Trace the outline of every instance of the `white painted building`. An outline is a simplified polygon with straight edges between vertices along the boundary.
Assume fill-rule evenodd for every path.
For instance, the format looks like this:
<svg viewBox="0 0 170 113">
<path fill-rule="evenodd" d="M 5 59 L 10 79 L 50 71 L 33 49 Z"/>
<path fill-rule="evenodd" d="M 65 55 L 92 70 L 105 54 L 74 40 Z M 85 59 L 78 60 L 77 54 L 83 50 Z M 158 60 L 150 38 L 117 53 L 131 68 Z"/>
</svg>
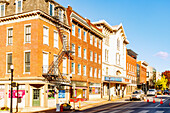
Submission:
<svg viewBox="0 0 170 113">
<path fill-rule="evenodd" d="M 121 97 L 125 95 L 126 95 L 126 85 L 130 82 L 128 78 L 126 76 L 126 45 L 130 43 L 129 42 L 126 37 L 122 24 L 121 24 L 114 26 L 109 25 L 105 20 L 102 20 L 100 21 L 92 23 L 98 27 L 98 28 L 102 29 L 102 31 L 105 36 L 105 38 L 102 45 L 103 45 L 103 49 L 102 52 L 103 56 L 102 63 L 103 87 L 103 95 L 104 97 L 108 97 L 109 93 L 109 79 L 110 81 L 110 93 L 111 97 L 117 97 L 115 96 Z"/>
</svg>

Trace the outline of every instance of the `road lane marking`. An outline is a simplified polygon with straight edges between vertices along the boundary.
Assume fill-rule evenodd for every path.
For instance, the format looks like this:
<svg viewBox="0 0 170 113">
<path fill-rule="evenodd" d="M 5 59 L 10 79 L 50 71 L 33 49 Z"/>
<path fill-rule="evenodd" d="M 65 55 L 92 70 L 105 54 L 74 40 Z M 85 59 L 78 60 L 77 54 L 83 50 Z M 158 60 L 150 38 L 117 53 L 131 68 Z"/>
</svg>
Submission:
<svg viewBox="0 0 170 113">
<path fill-rule="evenodd" d="M 115 110 L 117 111 L 108 112 L 111 113 L 118 113 L 119 112 L 120 113 L 121 110 Z"/>
<path fill-rule="evenodd" d="M 164 111 L 157 111 L 154 113 L 164 113 Z"/>
<path fill-rule="evenodd" d="M 139 112 L 137 113 L 146 113 L 150 111 L 148 110 L 143 110 Z"/>
<path fill-rule="evenodd" d="M 170 99 L 167 99 L 162 102 L 164 103 L 168 100 Z M 159 105 L 155 106 L 156 108 L 162 104 L 157 104 Z"/>
<path fill-rule="evenodd" d="M 125 112 L 123 113 L 131 113 L 135 110 L 129 110 Z"/>
</svg>

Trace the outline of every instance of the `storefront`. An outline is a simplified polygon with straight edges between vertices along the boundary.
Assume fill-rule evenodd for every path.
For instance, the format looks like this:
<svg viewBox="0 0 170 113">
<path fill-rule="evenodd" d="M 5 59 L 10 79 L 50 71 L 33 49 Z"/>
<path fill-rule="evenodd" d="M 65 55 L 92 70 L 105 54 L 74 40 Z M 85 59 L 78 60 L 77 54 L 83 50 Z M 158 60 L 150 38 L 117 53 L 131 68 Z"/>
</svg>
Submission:
<svg viewBox="0 0 170 113">
<path fill-rule="evenodd" d="M 89 90 L 89 99 L 92 99 L 101 98 L 101 83 L 90 83 Z"/>
</svg>

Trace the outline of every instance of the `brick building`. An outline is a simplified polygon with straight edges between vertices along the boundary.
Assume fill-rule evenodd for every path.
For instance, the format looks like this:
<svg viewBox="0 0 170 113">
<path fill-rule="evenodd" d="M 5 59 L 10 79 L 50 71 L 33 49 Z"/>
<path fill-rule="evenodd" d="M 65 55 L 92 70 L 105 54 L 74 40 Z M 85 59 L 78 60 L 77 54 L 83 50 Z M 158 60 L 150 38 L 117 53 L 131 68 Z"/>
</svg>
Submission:
<svg viewBox="0 0 170 113">
<path fill-rule="evenodd" d="M 138 88 L 143 90 L 144 91 L 148 90 L 147 89 L 146 83 L 147 73 L 147 69 L 148 63 L 145 61 L 138 61 L 137 64 L 137 86 Z"/>
<path fill-rule="evenodd" d="M 127 76 L 130 80 L 131 81 L 130 84 L 127 85 L 127 93 L 130 94 L 132 93 L 130 92 L 133 92 L 136 88 L 137 90 L 137 67 L 136 69 L 137 65 L 137 55 L 133 50 L 129 49 L 127 49 L 127 53 L 126 60 L 127 64 L 126 65 L 126 70 Z"/>
<path fill-rule="evenodd" d="M 104 37 L 100 29 L 99 29 L 93 25 L 90 21 L 90 20 L 84 18 L 74 11 L 71 6 L 68 6 L 67 11 L 69 25 L 72 29 L 70 35 L 70 45 L 72 46 L 72 50 L 76 53 L 73 54 L 73 59 L 70 66 L 71 66 L 72 77 L 71 80 L 71 85 L 73 86 L 71 92 L 71 97 L 74 98 L 83 98 L 88 99 L 101 98 L 101 91 L 102 71 L 102 40 Z"/>
<path fill-rule="evenodd" d="M 16 87 L 14 88 L 13 97 L 13 108 L 16 108 L 16 104 L 18 104 L 19 108 L 32 107 L 55 107 L 58 102 L 69 102 L 69 86 L 64 85 L 69 82 L 69 73 L 70 75 L 69 62 L 70 55 L 66 48 L 68 45 L 70 28 L 67 21 L 66 9 L 59 4 L 52 0 L 4 0 L 0 0 L 1 11 L 0 12 L 0 51 L 1 55 L 0 58 L 4 60 L 0 64 L 0 96 L 1 98 L 0 103 L 0 107 L 10 106 L 10 83 L 9 79 L 11 76 L 11 72 L 10 67 L 13 63 L 14 67 L 14 82 L 19 83 L 19 97 L 21 98 L 21 102 L 17 103 L 16 94 Z M 61 82 L 64 83 L 62 87 Z M 60 87 L 55 87 L 56 85 Z"/>
</svg>

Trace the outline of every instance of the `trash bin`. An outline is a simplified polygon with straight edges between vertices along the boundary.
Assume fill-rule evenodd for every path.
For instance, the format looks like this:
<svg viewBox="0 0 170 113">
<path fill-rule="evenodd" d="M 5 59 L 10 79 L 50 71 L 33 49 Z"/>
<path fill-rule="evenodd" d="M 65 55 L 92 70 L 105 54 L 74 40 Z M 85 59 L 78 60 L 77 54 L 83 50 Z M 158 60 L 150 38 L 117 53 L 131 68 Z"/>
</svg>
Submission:
<svg viewBox="0 0 170 113">
<path fill-rule="evenodd" d="M 56 104 L 56 112 L 60 112 L 60 104 Z"/>
</svg>

